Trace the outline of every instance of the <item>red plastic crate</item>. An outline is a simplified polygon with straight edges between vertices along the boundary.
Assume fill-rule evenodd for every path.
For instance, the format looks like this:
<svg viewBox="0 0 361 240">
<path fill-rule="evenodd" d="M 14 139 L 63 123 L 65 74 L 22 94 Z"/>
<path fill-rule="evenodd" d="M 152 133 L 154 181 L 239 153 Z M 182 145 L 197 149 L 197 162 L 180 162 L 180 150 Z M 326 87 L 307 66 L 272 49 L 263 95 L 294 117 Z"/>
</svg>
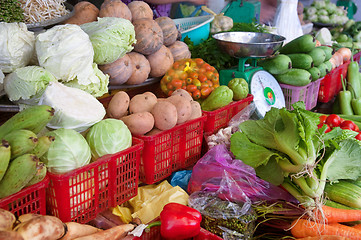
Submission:
<svg viewBox="0 0 361 240">
<path fill-rule="evenodd" d="M 154 226 L 156 227 L 152 227 L 149 232 L 143 232 L 142 236 L 140 237 L 135 237 L 131 240 L 161 240 L 163 239 L 160 234 L 160 226 Z M 222 238 L 202 228 L 201 229 L 200 233 L 196 236 L 188 240 L 222 240 Z M 158 218 L 153 221 L 155 221 L 159 220 L 159 218 Z"/>
<path fill-rule="evenodd" d="M 140 157 L 143 146 L 143 141 L 133 137 L 131 147 L 117 153 L 110 155 L 106 155 L 87 165 L 64 174 L 56 174 L 48 173 L 50 179 L 50 183 L 47 192 L 47 209 L 51 215 L 57 216 L 64 222 L 75 221 L 81 223 L 85 223 L 95 218 L 97 214 L 109 208 L 123 203 L 137 195 L 139 172 L 139 165 Z"/>
<path fill-rule="evenodd" d="M 211 134 L 216 132 L 221 128 L 228 126 L 230 119 L 247 106 L 253 101 L 253 95 L 249 94 L 248 94 L 248 96 L 244 99 L 238 101 L 234 101 L 227 105 L 223 107 L 213 111 L 202 111 L 207 117 L 207 123 L 204 127 L 204 132 L 207 133 L 211 133 Z"/>
<path fill-rule="evenodd" d="M 320 83 L 322 80 L 322 78 L 303 86 L 294 86 L 286 84 L 279 84 L 281 88 L 285 98 L 285 104 L 287 109 L 291 110 L 292 108 L 292 104 L 299 101 L 303 101 L 305 104 L 306 110 L 310 110 L 314 108 L 317 104 L 318 95 L 319 91 Z"/>
<path fill-rule="evenodd" d="M 171 175 L 173 171 L 176 171 L 193 165 L 200 158 L 203 134 L 204 123 L 207 117 L 204 114 L 202 117 L 188 121 L 184 123 L 177 125 L 171 129 L 159 133 L 151 136 L 136 136 L 144 141 L 143 153 L 141 157 L 140 166 L 140 181 L 147 184 L 152 184 L 164 179 Z"/>
<path fill-rule="evenodd" d="M 347 75 L 347 69 L 350 62 L 350 61 L 345 62 L 345 63 L 334 69 L 324 77 L 320 84 L 318 99 L 319 102 L 326 103 L 333 99 L 334 95 L 335 96 L 341 91 L 342 87 L 341 79 L 341 75 L 345 78 Z"/>
<path fill-rule="evenodd" d="M 45 192 L 49 182 L 49 178 L 46 176 L 42 181 L 26 188 L 25 188 L 18 192 L 7 197 L 0 199 L 0 208 L 7 210 L 13 213 L 17 217 L 21 215 L 29 213 L 42 214 L 46 214 L 46 196 Z"/>
</svg>

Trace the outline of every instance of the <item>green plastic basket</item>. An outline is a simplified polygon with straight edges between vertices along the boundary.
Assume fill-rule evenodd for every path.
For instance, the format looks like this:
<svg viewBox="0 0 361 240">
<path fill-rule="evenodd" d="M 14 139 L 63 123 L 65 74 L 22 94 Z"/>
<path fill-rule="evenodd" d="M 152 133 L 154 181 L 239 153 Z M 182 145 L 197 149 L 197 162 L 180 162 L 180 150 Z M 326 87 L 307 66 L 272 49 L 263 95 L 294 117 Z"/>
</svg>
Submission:
<svg viewBox="0 0 361 240">
<path fill-rule="evenodd" d="M 176 25 L 182 36 L 181 40 L 183 41 L 186 36 L 188 36 L 194 44 L 195 45 L 196 45 L 208 39 L 210 32 L 210 23 L 213 21 L 214 17 L 213 15 L 206 15 L 204 16 L 193 17 L 185 18 L 173 19 Z"/>
</svg>

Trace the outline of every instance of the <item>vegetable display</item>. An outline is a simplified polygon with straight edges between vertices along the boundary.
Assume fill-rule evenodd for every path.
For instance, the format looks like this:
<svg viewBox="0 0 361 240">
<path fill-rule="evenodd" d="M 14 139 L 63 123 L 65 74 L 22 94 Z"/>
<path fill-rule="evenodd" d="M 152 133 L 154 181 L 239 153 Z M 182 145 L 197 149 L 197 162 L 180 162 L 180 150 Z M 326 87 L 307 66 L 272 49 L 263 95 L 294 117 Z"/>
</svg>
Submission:
<svg viewBox="0 0 361 240">
<path fill-rule="evenodd" d="M 347 22 L 348 20 L 347 14 L 347 10 L 345 10 L 343 6 L 336 6 L 336 4 L 331 2 L 328 0 L 321 0 L 317 1 L 313 1 L 312 5 L 304 9 L 305 19 L 314 22 L 316 22 L 328 24 L 334 24 L 341 25 Z"/>
<path fill-rule="evenodd" d="M 11 0 L 2 2 L 0 8 L 0 22 L 9 22 L 7 23 L 14 22 L 20 22 L 24 21 L 24 17 L 23 13 L 24 11 L 21 7 L 20 3 L 16 0 Z"/>
<path fill-rule="evenodd" d="M 255 168 L 258 176 L 276 185 L 281 185 L 290 193 L 299 200 L 306 209 L 312 209 L 317 207 L 323 197 L 326 180 L 333 182 L 342 179 L 349 179 L 356 180 L 360 175 L 357 153 L 361 154 L 361 146 L 354 137 L 345 135 L 341 129 L 337 128 L 325 134 L 326 126 L 318 130 L 319 118 L 317 114 L 310 112 L 304 110 L 302 106 L 298 104 L 293 105 L 295 110 L 289 111 L 284 108 L 280 109 L 272 108 L 266 115 L 264 119 L 254 121 L 250 120 L 240 124 L 240 132 L 233 134 L 231 138 L 231 150 L 234 155 L 245 163 Z M 325 152 L 322 154 L 321 149 Z M 331 139 L 334 144 L 331 144 Z M 260 131 L 253 131 L 257 129 Z"/>
</svg>

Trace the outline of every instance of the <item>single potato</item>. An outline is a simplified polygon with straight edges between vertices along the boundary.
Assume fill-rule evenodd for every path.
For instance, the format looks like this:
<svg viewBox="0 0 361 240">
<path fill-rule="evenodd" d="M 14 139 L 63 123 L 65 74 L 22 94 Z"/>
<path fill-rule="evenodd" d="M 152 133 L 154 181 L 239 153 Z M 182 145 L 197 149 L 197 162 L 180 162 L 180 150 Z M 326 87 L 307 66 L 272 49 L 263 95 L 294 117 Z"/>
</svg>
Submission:
<svg viewBox="0 0 361 240">
<path fill-rule="evenodd" d="M 176 108 L 171 102 L 167 101 L 160 101 L 156 103 L 151 111 L 154 117 L 154 126 L 159 129 L 162 130 L 167 130 L 173 128 L 177 123 L 177 110 Z"/>
<path fill-rule="evenodd" d="M 149 112 L 138 112 L 121 118 L 121 119 L 127 126 L 132 134 L 137 135 L 143 135 L 153 129 L 154 125 L 154 119 L 153 115 Z"/>
</svg>

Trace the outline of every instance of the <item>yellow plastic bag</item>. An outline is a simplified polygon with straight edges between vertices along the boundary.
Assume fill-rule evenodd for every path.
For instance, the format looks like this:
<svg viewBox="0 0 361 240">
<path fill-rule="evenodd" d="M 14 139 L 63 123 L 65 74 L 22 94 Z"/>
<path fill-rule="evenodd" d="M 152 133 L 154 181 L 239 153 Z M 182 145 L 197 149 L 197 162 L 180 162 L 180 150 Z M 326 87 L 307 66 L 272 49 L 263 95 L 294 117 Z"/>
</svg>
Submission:
<svg viewBox="0 0 361 240">
<path fill-rule="evenodd" d="M 172 187 L 167 181 L 163 181 L 163 182 L 157 185 L 156 184 L 143 186 L 138 188 L 138 194 L 127 202 L 130 208 L 116 206 L 113 210 L 113 214 L 117 215 L 121 217 L 122 221 L 131 219 L 131 218 L 139 218 L 143 223 L 147 223 L 158 217 L 166 204 L 171 202 L 175 202 L 180 204 L 187 205 L 189 196 L 183 189 L 178 186 Z M 133 210 L 130 218 L 129 214 Z"/>
</svg>

